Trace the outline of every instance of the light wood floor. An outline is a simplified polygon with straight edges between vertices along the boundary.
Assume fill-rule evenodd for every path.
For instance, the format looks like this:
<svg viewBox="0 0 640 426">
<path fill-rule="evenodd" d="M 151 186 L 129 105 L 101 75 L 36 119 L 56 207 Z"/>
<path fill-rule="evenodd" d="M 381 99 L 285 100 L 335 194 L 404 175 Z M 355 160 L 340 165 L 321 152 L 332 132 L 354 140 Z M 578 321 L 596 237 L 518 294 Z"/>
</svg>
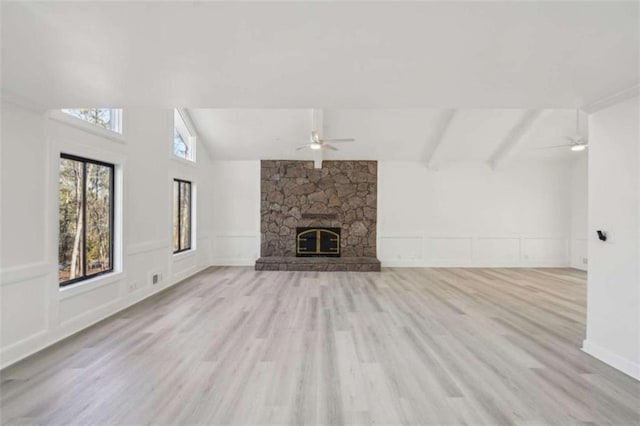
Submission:
<svg viewBox="0 0 640 426">
<path fill-rule="evenodd" d="M 210 269 L 2 372 L 2 423 L 75 424 L 361 424 L 466 425 L 487 424 L 606 424 L 625 425 L 640 424 L 640 383 L 579 351 L 585 332 L 585 274 L 566 269 L 386 269 L 381 273 L 256 272 L 248 268 Z"/>
</svg>

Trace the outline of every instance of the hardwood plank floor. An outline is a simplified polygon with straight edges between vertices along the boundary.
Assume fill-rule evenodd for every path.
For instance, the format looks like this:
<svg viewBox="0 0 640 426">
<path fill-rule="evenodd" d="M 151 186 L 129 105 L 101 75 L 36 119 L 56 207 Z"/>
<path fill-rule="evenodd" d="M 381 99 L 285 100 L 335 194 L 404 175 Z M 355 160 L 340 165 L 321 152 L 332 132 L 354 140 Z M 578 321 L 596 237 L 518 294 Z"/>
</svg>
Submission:
<svg viewBox="0 0 640 426">
<path fill-rule="evenodd" d="M 600 424 L 623 425 L 640 424 L 640 383 L 579 351 L 585 332 L 585 273 L 568 269 L 384 269 L 382 273 L 322 272 L 256 272 L 246 267 L 212 268 L 11 367 L 2 372 L 1 424 L 242 424 L 405 425 Z"/>
</svg>

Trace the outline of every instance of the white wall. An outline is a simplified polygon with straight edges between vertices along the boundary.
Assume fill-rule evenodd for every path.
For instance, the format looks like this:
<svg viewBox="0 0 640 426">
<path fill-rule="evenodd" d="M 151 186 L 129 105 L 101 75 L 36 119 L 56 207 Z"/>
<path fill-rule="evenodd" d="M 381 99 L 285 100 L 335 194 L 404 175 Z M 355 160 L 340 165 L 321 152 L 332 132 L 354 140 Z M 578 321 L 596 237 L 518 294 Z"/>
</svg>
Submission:
<svg viewBox="0 0 640 426">
<path fill-rule="evenodd" d="M 1 175 L 1 216 L 0 294 L 1 302 L 0 365 L 5 366 L 51 343 L 75 332 L 210 265 L 209 214 L 211 200 L 210 161 L 205 150 L 200 146 L 197 165 L 173 159 L 171 153 L 173 111 L 169 109 L 125 109 L 124 114 L 124 134 L 122 138 L 109 138 L 69 124 L 72 120 L 57 121 L 46 114 L 3 102 L 2 107 Z M 57 277 L 57 177 L 60 151 L 116 163 L 116 210 L 120 209 L 125 222 L 115 224 L 123 232 L 118 232 L 116 272 L 84 283 L 59 289 Z M 194 251 L 174 256 L 171 247 L 171 202 L 173 177 L 185 178 L 194 182 L 197 228 Z M 163 276 L 158 285 L 151 285 L 150 275 L 157 272 Z"/>
<path fill-rule="evenodd" d="M 588 263 L 588 241 L 587 237 L 588 199 L 588 152 L 586 151 L 578 154 L 579 158 L 571 165 L 571 267 L 586 271 Z"/>
<path fill-rule="evenodd" d="M 542 163 L 516 166 L 501 170 L 494 171 L 481 164 L 462 164 L 448 166 L 437 171 L 427 169 L 424 164 L 403 162 L 379 162 L 378 256 L 385 266 L 568 266 L 571 209 L 570 188 L 570 169 L 566 163 Z"/>
<path fill-rule="evenodd" d="M 588 221 L 589 257 L 587 325 L 587 336 L 582 348 L 588 353 L 640 380 L 640 150 L 639 99 L 635 98 L 593 114 L 590 118 L 589 143 L 589 217 Z M 605 242 L 598 241 L 595 231 L 599 229 L 606 231 L 609 239 Z"/>
<path fill-rule="evenodd" d="M 213 196 L 215 201 L 212 206 L 214 224 L 213 225 L 212 261 L 214 265 L 253 265 L 260 254 L 260 161 L 214 161 L 212 167 Z"/>
</svg>

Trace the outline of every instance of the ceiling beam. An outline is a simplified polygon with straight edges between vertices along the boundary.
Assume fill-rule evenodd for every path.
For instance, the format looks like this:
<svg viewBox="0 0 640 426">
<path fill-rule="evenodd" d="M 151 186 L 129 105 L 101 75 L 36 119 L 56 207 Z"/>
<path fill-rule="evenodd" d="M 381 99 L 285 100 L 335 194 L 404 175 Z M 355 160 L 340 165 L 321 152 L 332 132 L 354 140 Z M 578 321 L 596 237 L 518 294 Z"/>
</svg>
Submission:
<svg viewBox="0 0 640 426">
<path fill-rule="evenodd" d="M 443 142 L 447 132 L 457 112 L 455 109 L 446 109 L 442 114 L 432 134 L 427 143 L 425 153 L 423 159 L 427 167 L 431 169 L 437 169 L 439 156 L 442 150 Z"/>
<path fill-rule="evenodd" d="M 635 97 L 640 94 L 640 86 L 637 85 L 615 93 L 583 106 L 582 110 L 589 115 L 624 101 Z"/>
<path fill-rule="evenodd" d="M 491 167 L 495 170 L 506 163 L 513 155 L 520 144 L 523 138 L 542 114 L 544 110 L 527 110 L 522 117 L 510 131 L 502 142 L 497 148 L 488 161 L 490 167 Z"/>
</svg>

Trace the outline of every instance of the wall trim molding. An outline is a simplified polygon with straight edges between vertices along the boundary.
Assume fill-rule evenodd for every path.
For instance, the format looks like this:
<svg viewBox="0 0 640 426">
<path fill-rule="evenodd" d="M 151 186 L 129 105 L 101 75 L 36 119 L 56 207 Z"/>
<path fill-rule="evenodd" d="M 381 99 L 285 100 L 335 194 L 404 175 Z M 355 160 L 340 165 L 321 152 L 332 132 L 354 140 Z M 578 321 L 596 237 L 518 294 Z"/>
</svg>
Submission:
<svg viewBox="0 0 640 426">
<path fill-rule="evenodd" d="M 169 241 L 162 239 L 160 240 L 155 240 L 139 243 L 134 244 L 130 244 L 127 246 L 126 253 L 128 255 L 136 255 L 153 251 L 156 251 L 164 249 L 168 249 L 170 246 Z"/>
<path fill-rule="evenodd" d="M 570 241 L 568 236 L 557 234 L 484 234 L 384 232 L 378 235 L 378 257 L 384 267 L 567 267 L 571 266 Z M 494 253 L 487 253 L 483 245 L 492 241 L 504 241 L 507 245 L 507 249 L 503 247 Z M 541 241 L 550 243 L 549 253 L 541 252 L 537 244 L 526 244 L 532 242 L 536 243 Z M 397 244 L 404 241 L 412 246 L 404 252 L 397 252 Z M 454 252 L 447 252 L 448 244 L 454 244 Z M 390 253 L 386 251 L 391 243 Z M 445 243 L 444 252 L 440 251 L 443 247 Z"/>
<path fill-rule="evenodd" d="M 635 363 L 614 353 L 591 341 L 585 339 L 583 342 L 582 351 L 612 367 L 640 381 L 640 363 Z"/>
<path fill-rule="evenodd" d="M 26 281 L 50 274 L 55 271 L 55 265 L 45 262 L 35 262 L 29 264 L 7 268 L 0 270 L 0 284 L 3 286 Z"/>
<path fill-rule="evenodd" d="M 379 232 L 379 236 L 382 238 L 447 238 L 456 239 L 465 238 L 488 239 L 510 239 L 515 238 L 538 239 L 568 239 L 568 236 L 563 234 L 537 234 L 527 233 L 505 234 L 500 233 L 492 234 L 486 234 L 446 233 L 438 233 L 392 232 Z"/>
<path fill-rule="evenodd" d="M 567 268 L 571 266 L 565 261 L 515 261 L 485 260 L 481 259 L 477 260 L 445 260 L 441 259 L 427 260 L 387 260 L 381 259 L 382 267 L 399 267 L 422 268 Z"/>
<path fill-rule="evenodd" d="M 87 293 L 95 291 L 107 285 L 113 285 L 120 282 L 126 281 L 126 276 L 125 272 L 116 271 L 83 281 L 80 281 L 79 283 L 64 287 L 58 289 L 58 300 L 65 300 L 77 297 Z"/>
<path fill-rule="evenodd" d="M 254 266 L 257 259 L 253 258 L 214 258 L 212 262 L 212 266 Z"/>
<path fill-rule="evenodd" d="M 104 310 L 113 305 L 119 303 L 123 304 L 107 314 L 99 312 L 97 317 L 89 322 L 78 327 L 73 327 L 73 322 L 79 318 L 78 316 L 71 318 L 60 325 L 59 333 L 53 333 L 49 334 L 48 330 L 44 332 L 32 335 L 1 349 L 0 352 L 0 371 L 28 357 L 84 330 L 104 320 L 109 318 L 130 307 L 140 302 L 180 283 L 211 267 L 213 265 L 208 265 L 204 267 L 193 269 L 193 273 L 188 276 L 178 280 L 172 281 L 154 291 L 151 291 L 134 300 L 130 301 L 120 298 L 115 301 L 104 304 L 89 312 L 80 315 L 84 318 L 89 317 L 97 311 Z M 64 330 L 65 326 L 73 330 Z"/>
<path fill-rule="evenodd" d="M 260 250 L 260 243 L 261 237 L 259 231 L 241 230 L 243 231 L 221 232 L 215 232 L 211 241 L 212 247 L 211 264 L 215 266 L 253 266 L 258 257 Z M 220 249 L 226 245 L 234 246 L 238 244 L 240 248 L 243 243 L 252 245 L 253 249 L 249 252 L 237 247 L 230 251 Z"/>
<path fill-rule="evenodd" d="M 260 238 L 260 232 L 258 231 L 239 231 L 241 232 L 223 233 L 217 233 L 215 234 L 215 238 Z"/>
</svg>

